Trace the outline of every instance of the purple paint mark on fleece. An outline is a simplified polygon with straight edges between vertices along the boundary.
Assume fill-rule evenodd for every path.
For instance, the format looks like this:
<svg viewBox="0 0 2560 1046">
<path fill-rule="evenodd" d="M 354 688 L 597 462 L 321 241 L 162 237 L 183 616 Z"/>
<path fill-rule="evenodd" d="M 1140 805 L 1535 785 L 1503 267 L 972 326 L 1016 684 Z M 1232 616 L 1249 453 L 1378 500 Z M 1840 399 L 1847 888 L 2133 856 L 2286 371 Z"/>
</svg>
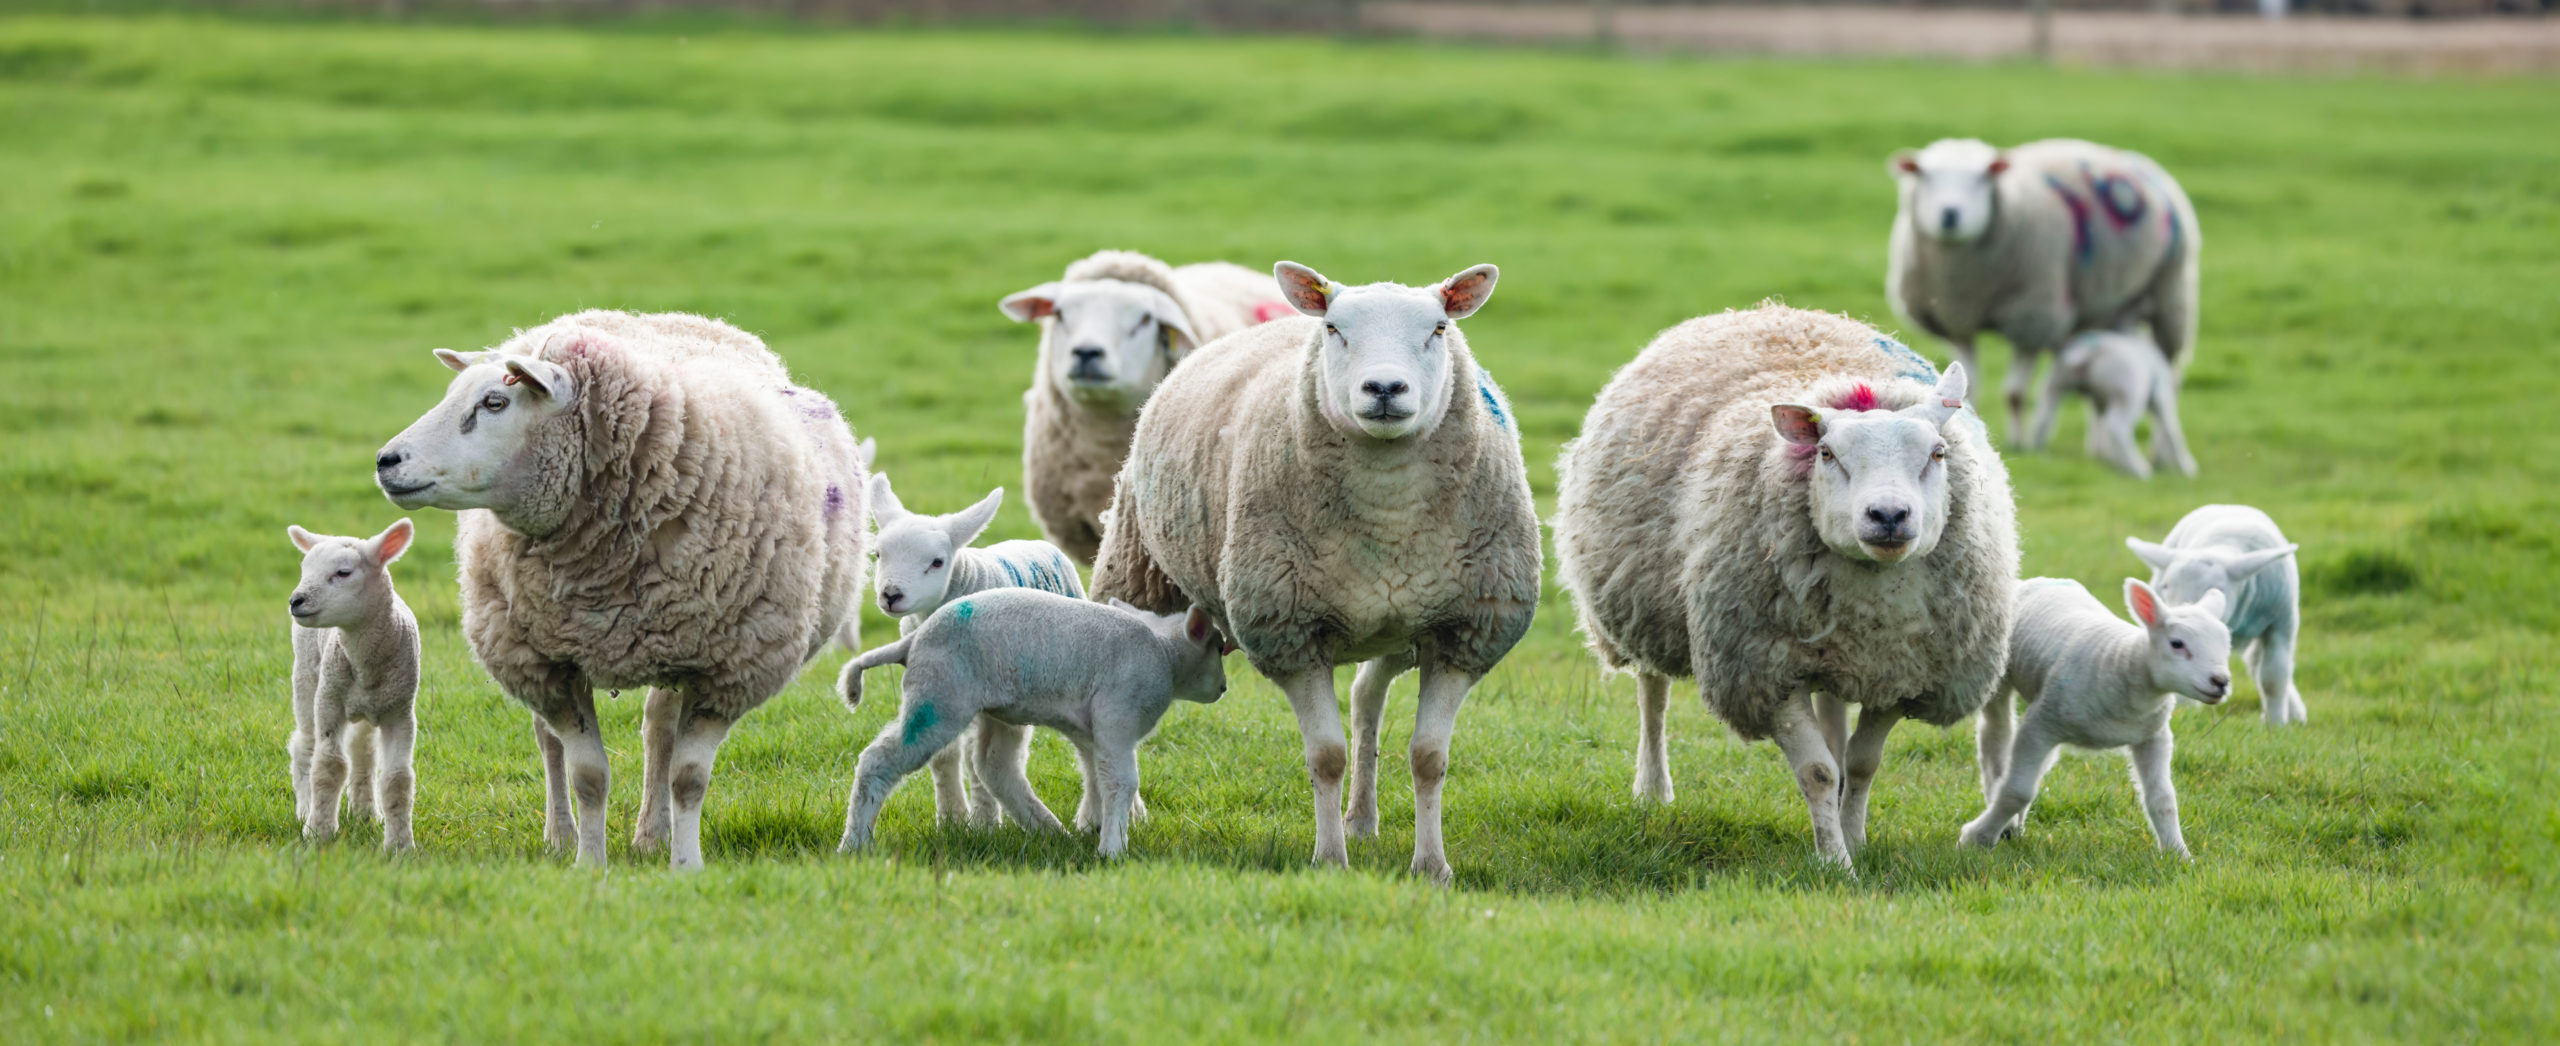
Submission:
<svg viewBox="0 0 2560 1046">
<path fill-rule="evenodd" d="M 1883 409 L 1874 389 L 1869 384 L 1861 383 L 1834 398 L 1827 406 L 1834 410 L 1862 412 Z M 1784 448 L 1792 474 L 1798 478 L 1810 476 L 1817 449 L 1815 444 L 1790 444 Z"/>
<path fill-rule="evenodd" d="M 842 510 L 844 501 L 843 489 L 839 486 L 831 484 L 826 489 L 824 501 L 823 518 L 828 521 L 832 521 Z"/>
<path fill-rule="evenodd" d="M 2094 244 L 2090 232 L 2088 204 L 2076 196 L 2058 179 L 2049 174 L 2044 177 L 2049 187 L 2060 197 L 2072 215 L 2074 251 L 2075 256 L 2080 263 L 2086 264 L 2093 259 Z"/>
</svg>

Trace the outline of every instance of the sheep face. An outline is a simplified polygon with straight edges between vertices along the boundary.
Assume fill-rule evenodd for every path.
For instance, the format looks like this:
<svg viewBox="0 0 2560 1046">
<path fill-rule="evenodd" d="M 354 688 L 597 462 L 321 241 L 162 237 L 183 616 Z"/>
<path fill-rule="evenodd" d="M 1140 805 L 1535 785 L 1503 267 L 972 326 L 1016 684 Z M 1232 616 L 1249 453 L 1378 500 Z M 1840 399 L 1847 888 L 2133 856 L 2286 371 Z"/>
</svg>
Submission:
<svg viewBox="0 0 2560 1046">
<path fill-rule="evenodd" d="M 2222 619 L 2226 598 L 2219 592 L 2207 592 L 2198 602 L 2171 603 L 2142 581 L 2128 578 L 2125 587 L 2126 606 L 2136 623 L 2145 629 L 2150 645 L 2150 663 L 2153 685 L 2161 690 L 2193 698 L 2206 704 L 2218 704 L 2229 696 L 2231 680 L 2228 665 L 2231 643 L 2230 634 Z"/>
<path fill-rule="evenodd" d="M 1831 549 L 1850 558 L 1889 564 L 1927 555 L 1937 544 L 1946 522 L 1950 495 L 1944 426 L 1960 412 L 1968 384 L 1961 364 L 1950 366 L 1930 395 L 1920 403 L 1898 411 L 1821 409 L 1793 404 L 1772 405 L 1772 419 L 1782 440 L 1812 450 L 1808 496 L 1816 531 Z"/>
<path fill-rule="evenodd" d="M 2299 549 L 2297 544 L 2288 543 L 2278 547 L 2242 553 L 2223 546 L 2175 548 L 2130 537 L 2125 540 L 2130 550 L 2154 570 L 2152 582 L 2162 598 L 2174 603 L 2194 603 L 2213 593 L 2227 604 L 2236 597 L 2236 586 Z"/>
<path fill-rule="evenodd" d="M 1285 297 L 1297 311 L 1324 320 L 1318 354 L 1320 405 L 1326 418 L 1339 431 L 1387 442 L 1431 433 L 1446 413 L 1450 400 L 1455 321 L 1473 314 L 1491 294 L 1499 272 L 1493 265 L 1475 265 L 1434 286 L 1416 288 L 1390 283 L 1345 288 L 1307 267 L 1284 261 L 1274 268 Z"/>
<path fill-rule="evenodd" d="M 321 535 L 290 525 L 287 535 L 304 554 L 300 580 L 289 600 L 289 613 L 297 627 L 332 628 L 359 625 L 390 602 L 393 592 L 387 567 L 404 553 L 414 534 L 411 521 L 404 518 L 371 539 Z"/>
<path fill-rule="evenodd" d="M 1047 283 L 1004 298 L 999 308 L 1018 322 L 1046 319 L 1046 380 L 1080 404 L 1102 410 L 1132 410 L 1141 405 L 1178 359 L 1198 343 L 1189 319 L 1173 298 L 1156 287 L 1117 280 L 1084 280 L 1071 283 Z"/>
<path fill-rule="evenodd" d="M 1989 144 L 1973 139 L 1943 139 L 1916 153 L 1906 150 L 1896 155 L 1890 169 L 1901 188 L 1903 214 L 1920 236 L 1953 243 L 1969 243 L 1980 239 L 1990 227 L 1996 208 L 1996 182 L 2007 167 L 2007 159 Z"/>
<path fill-rule="evenodd" d="M 575 390 L 566 369 L 545 361 L 490 352 L 460 353 L 439 349 L 436 358 L 458 373 L 441 402 L 388 443 L 377 456 L 377 484 L 401 508 L 490 509 L 514 526 L 511 511 L 530 502 L 542 483 L 560 481 L 537 466 L 538 436 L 574 417 Z"/>
<path fill-rule="evenodd" d="M 959 512 L 938 517 L 908 513 L 897 498 L 885 473 L 872 478 L 871 497 L 879 527 L 876 596 L 881 612 L 893 616 L 929 615 L 946 601 L 954 565 L 961 550 L 970 546 L 990 523 L 1003 497 L 999 487 L 978 503 Z"/>
</svg>

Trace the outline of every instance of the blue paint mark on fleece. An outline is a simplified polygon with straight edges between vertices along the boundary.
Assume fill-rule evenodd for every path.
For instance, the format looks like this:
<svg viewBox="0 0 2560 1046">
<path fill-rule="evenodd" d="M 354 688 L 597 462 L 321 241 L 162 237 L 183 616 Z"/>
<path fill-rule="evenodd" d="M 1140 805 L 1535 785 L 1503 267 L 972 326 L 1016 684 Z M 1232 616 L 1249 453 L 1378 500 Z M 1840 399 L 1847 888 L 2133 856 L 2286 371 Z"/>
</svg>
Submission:
<svg viewBox="0 0 2560 1046">
<path fill-rule="evenodd" d="M 918 704 L 907 718 L 902 731 L 902 744 L 911 746 L 917 744 L 920 739 L 934 728 L 939 718 L 939 713 L 935 706 L 928 704 Z"/>
<path fill-rule="evenodd" d="M 1940 376 L 1933 364 L 1910 348 L 1889 337 L 1878 335 L 1873 339 L 1876 346 L 1888 356 L 1900 368 L 1897 372 L 1898 376 L 1934 385 Z"/>
<path fill-rule="evenodd" d="M 972 602 L 965 600 L 955 605 L 954 612 L 956 619 L 963 622 L 971 620 L 974 615 L 974 607 Z"/>
<path fill-rule="evenodd" d="M 1012 586 L 1017 587 L 1023 587 L 1025 583 L 1023 576 L 1014 564 L 1008 559 L 998 558 L 997 561 L 1007 575 Z"/>
<path fill-rule="evenodd" d="M 1477 370 L 1477 389 L 1486 407 L 1499 427 L 1517 437 L 1518 432 L 1505 396 L 1488 371 L 1479 366 Z"/>
</svg>

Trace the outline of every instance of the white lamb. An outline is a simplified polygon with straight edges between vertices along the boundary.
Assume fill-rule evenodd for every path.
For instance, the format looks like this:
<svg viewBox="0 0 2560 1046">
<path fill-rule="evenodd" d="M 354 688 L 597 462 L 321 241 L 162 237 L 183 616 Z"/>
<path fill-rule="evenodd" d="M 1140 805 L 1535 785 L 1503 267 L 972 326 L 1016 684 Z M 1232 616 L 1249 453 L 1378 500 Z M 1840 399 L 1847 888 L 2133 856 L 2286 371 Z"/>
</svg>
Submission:
<svg viewBox="0 0 2560 1046">
<path fill-rule="evenodd" d="M 2192 602 L 2216 591 L 2225 598 L 2224 620 L 2260 693 L 2263 721 L 2273 726 L 2306 722 L 2308 712 L 2294 679 L 2297 640 L 2300 627 L 2298 549 L 2263 511 L 2245 505 L 2207 505 L 2194 510 L 2175 525 L 2163 544 L 2127 537 L 2126 546 L 2153 570 L 2151 582 L 2166 600 Z"/>
<path fill-rule="evenodd" d="M 288 747 L 297 814 L 307 839 L 326 840 L 336 835 L 342 792 L 351 783 L 352 816 L 376 815 L 383 825 L 385 852 L 411 849 L 416 727 L 414 708 L 419 681 L 420 641 L 415 617 L 395 591 L 388 568 L 413 541 L 413 525 L 405 517 L 371 538 L 325 536 L 289 525 L 288 536 L 304 554 L 301 578 L 288 603 L 292 623 L 294 728 Z"/>
<path fill-rule="evenodd" d="M 910 636 L 856 658 L 848 702 L 859 701 L 859 668 L 904 663 L 901 711 L 860 755 L 839 852 L 867 849 L 879 809 L 899 783 L 935 754 L 950 747 L 971 723 L 1005 722 L 1022 731 L 1041 725 L 1066 734 L 1089 770 L 1086 806 L 1098 808 L 1099 853 L 1112 858 L 1123 852 L 1139 789 L 1136 747 L 1157 725 L 1174 699 L 1214 703 L 1227 689 L 1221 656 L 1229 649 L 1202 610 L 1158 617 L 1121 602 L 1107 606 L 1026 588 L 1001 588 L 962 597 L 926 619 Z M 986 764 L 986 783 L 1014 821 L 1036 831 L 1059 831 L 1060 823 L 1033 792 L 1019 762 Z"/>
<path fill-rule="evenodd" d="M 1963 828 L 1962 843 L 1987 849 L 2017 832 L 2060 747 L 2127 750 L 2139 795 L 2161 850 L 2187 857 L 2171 775 L 2171 717 L 2178 696 L 2218 705 L 2229 693 L 2230 634 L 2220 621 L 2224 597 L 2213 591 L 2194 604 L 2168 604 L 2142 581 L 2127 579 L 2124 598 L 2135 624 L 2122 622 L 2074 580 L 2036 577 L 2018 585 L 2017 616 L 2002 693 L 1982 707 L 1976 745 L 1987 810 Z M 2012 737 L 2012 691 L 2028 706 Z"/>
<path fill-rule="evenodd" d="M 2091 405 L 2086 444 L 2089 453 L 2137 477 L 2149 479 L 2155 464 L 2193 476 L 2197 466 L 2187 447 L 2178 416 L 2178 377 L 2172 365 L 2150 340 L 2140 334 L 2116 331 L 2086 331 L 2074 336 L 2060 351 L 2043 399 L 2037 406 L 2030 443 L 2041 447 L 2049 442 L 2065 394 L 2075 391 L 2088 395 Z M 2146 461 L 2136 445 L 2136 425 L 2146 412 L 2153 422 L 2150 460 Z"/>
<path fill-rule="evenodd" d="M 1540 596 L 1540 535 L 1517 437 L 1498 390 L 1476 364 L 1455 322 L 1477 311 L 1494 289 L 1498 271 L 1480 264 L 1433 286 L 1342 286 L 1303 266 L 1283 261 L 1275 271 L 1289 303 L 1305 315 L 1242 331 L 1205 348 L 1164 383 L 1140 421 L 1095 574 L 1093 592 L 1160 613 L 1200 605 L 1287 696 L 1297 717 L 1314 794 L 1317 864 L 1347 864 L 1342 790 L 1347 748 L 1334 692 L 1334 665 L 1363 661 L 1351 694 L 1359 748 L 1351 772 L 1350 834 L 1374 835 L 1377 742 L 1389 680 L 1419 663 L 1423 675 L 1409 759 L 1415 787 L 1414 873 L 1444 884 L 1451 878 L 1441 834 L 1441 796 L 1456 717 L 1467 693 L 1525 634 Z"/>
<path fill-rule="evenodd" d="M 2003 150 L 1973 139 L 1949 139 L 1895 154 L 1888 168 L 1899 184 L 1900 206 L 1890 236 L 1887 299 L 1903 320 L 1948 341 L 1969 374 L 1981 375 L 1974 343 L 1981 331 L 1998 331 L 2016 350 L 2005 386 L 2011 435 L 2039 447 L 2024 426 L 2024 400 L 2040 358 L 2081 329 L 2122 329 L 2143 321 L 2173 367 L 2182 368 L 2195 343 L 2201 234 L 2192 205 L 2178 183 L 2155 162 L 2139 154 L 2082 141 L 2059 139 L 2033 142 Z"/>
<path fill-rule="evenodd" d="M 1061 279 L 1006 296 L 999 307 L 1016 322 L 1040 321 L 1041 335 L 1033 384 L 1025 394 L 1025 499 L 1045 535 L 1081 563 L 1092 564 L 1104 529 L 1099 517 L 1113 497 L 1113 482 L 1127 454 L 1140 409 L 1166 375 L 1193 350 L 1230 333 L 1290 313 L 1270 276 L 1222 261 L 1174 267 L 1140 253 L 1105 250 L 1069 265 Z"/>
<path fill-rule="evenodd" d="M 574 837 L 580 864 L 604 865 L 608 770 L 592 690 L 650 688 L 643 712 L 644 774 L 634 849 L 668 844 L 674 868 L 700 866 L 699 817 L 715 753 L 735 722 L 786 686 L 838 631 L 860 595 L 867 521 L 867 481 L 852 435 L 830 400 L 791 383 L 779 360 L 750 334 L 700 316 L 591 311 L 561 318 L 482 353 L 436 352 L 457 373 L 443 401 L 381 450 L 376 482 L 396 504 L 458 510 L 462 627 L 475 655 L 507 694 L 533 711 L 548 782 L 546 837 L 556 849 Z"/>
<path fill-rule="evenodd" d="M 1968 372 L 1958 363 L 1941 376 L 1899 343 L 1848 317 L 1765 304 L 1753 310 L 1696 318 L 1664 332 L 1608 384 L 1560 461 L 1555 536 L 1562 580 L 1603 668 L 1637 673 L 1642 723 L 1634 788 L 1639 800 L 1671 800 L 1663 717 L 1671 677 L 1694 676 L 1707 707 L 1745 739 L 1773 738 L 1787 759 L 1810 811 L 1818 855 L 1845 867 L 1866 838 L 1866 800 L 1889 732 L 1905 716 L 1945 727 L 1975 712 L 1994 690 L 2006 656 L 2018 553 L 2008 476 L 1976 416 L 1962 406 Z M 1849 704 L 1862 708 L 1852 735 Z"/>
</svg>

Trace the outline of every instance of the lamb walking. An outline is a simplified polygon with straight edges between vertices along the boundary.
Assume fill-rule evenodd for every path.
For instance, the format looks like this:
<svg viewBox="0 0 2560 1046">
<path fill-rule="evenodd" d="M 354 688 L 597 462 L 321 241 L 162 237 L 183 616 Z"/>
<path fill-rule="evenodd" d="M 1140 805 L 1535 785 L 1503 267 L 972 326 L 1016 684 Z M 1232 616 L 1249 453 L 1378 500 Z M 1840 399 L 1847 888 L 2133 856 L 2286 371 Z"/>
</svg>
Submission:
<svg viewBox="0 0 2560 1046">
<path fill-rule="evenodd" d="M 292 625 L 294 730 L 288 744 L 296 811 L 308 840 L 328 840 L 337 833 L 342 792 L 351 786 L 351 816 L 377 816 L 383 827 L 383 850 L 396 853 L 413 847 L 415 700 L 419 683 L 420 641 L 415 617 L 395 591 L 388 567 L 408 549 L 415 531 L 405 517 L 371 538 L 324 536 L 290 525 L 287 535 L 304 554 L 301 579 L 288 602 Z"/>
<path fill-rule="evenodd" d="M 2160 544 L 2128 536 L 2126 546 L 2153 571 L 2150 581 L 2167 600 L 2182 602 L 2200 601 L 2207 592 L 2219 592 L 2225 600 L 2223 618 L 2261 696 L 2263 722 L 2274 726 L 2307 722 L 2307 708 L 2294 680 L 2300 622 L 2298 549 L 2264 511 L 2246 505 L 2206 505 L 2183 517 Z"/>
<path fill-rule="evenodd" d="M 2117 331 L 2088 331 L 2075 336 L 2061 349 L 2049 380 L 2045 398 L 2037 405 L 2030 443 L 2041 447 L 2049 442 L 2064 397 L 2075 391 L 2090 399 L 2087 452 L 2131 475 L 2148 480 L 2155 466 L 2195 476 L 2197 464 L 2188 450 L 2178 414 L 2178 378 L 2171 363 L 2141 334 Z M 2136 426 L 2146 413 L 2153 423 L 2149 461 L 2137 447 Z"/>
</svg>

